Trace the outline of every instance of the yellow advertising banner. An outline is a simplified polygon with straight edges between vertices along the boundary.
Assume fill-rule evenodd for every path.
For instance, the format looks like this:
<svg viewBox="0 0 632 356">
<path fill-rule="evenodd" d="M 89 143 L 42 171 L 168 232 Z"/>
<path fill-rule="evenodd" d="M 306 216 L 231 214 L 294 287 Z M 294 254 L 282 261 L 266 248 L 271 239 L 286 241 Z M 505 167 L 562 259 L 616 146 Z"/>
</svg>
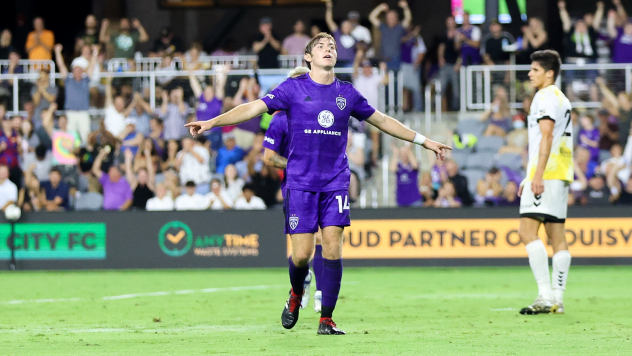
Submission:
<svg viewBox="0 0 632 356">
<path fill-rule="evenodd" d="M 343 252 L 343 257 L 349 259 L 475 258 L 503 258 L 528 257 L 518 235 L 519 219 L 426 219 L 404 220 L 394 219 L 392 220 L 353 220 L 351 226 L 346 228 Z M 632 257 L 632 218 L 571 218 L 566 220 L 566 237 L 573 257 Z M 539 235 L 546 244 L 546 234 L 542 225 Z M 552 249 L 548 246 L 549 256 L 552 256 Z M 291 246 L 288 240 L 288 255 Z"/>
</svg>

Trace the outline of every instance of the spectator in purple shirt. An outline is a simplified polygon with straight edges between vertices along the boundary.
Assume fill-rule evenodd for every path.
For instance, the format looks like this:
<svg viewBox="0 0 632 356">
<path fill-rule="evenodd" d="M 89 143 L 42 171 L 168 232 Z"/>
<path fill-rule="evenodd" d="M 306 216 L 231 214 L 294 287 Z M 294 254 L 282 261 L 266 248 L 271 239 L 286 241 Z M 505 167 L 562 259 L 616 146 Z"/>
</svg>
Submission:
<svg viewBox="0 0 632 356">
<path fill-rule="evenodd" d="M 400 148 L 392 144 L 392 156 L 389 168 L 391 172 L 395 172 L 397 176 L 396 197 L 397 203 L 399 207 L 414 206 L 422 206 L 422 199 L 417 185 L 418 177 L 419 164 L 409 145 L 405 145 Z"/>
<path fill-rule="evenodd" d="M 197 120 L 209 120 L 221 114 L 225 93 L 226 73 L 228 68 L 226 65 L 217 75 L 217 83 L 208 85 L 203 89 L 198 79 L 194 76 L 192 71 L 189 71 L 189 82 L 194 94 L 196 98 L 199 98 L 196 113 Z M 214 151 L 218 151 L 222 144 L 222 128 L 216 128 L 209 131 L 206 136 L 211 142 L 211 147 Z"/>
<path fill-rule="evenodd" d="M 607 27 L 609 36 L 614 40 L 612 46 L 612 61 L 615 63 L 632 63 L 632 22 L 628 19 L 622 26 L 618 27 L 616 25 L 616 19 L 617 15 L 615 11 L 611 10 L 608 14 L 608 18 Z"/>
<path fill-rule="evenodd" d="M 586 114 L 580 118 L 580 122 L 581 128 L 579 132 L 579 136 L 580 146 L 586 149 L 590 152 L 590 160 L 595 162 L 599 162 L 599 146 L 600 134 L 599 129 L 594 126 L 594 118 L 591 114 Z"/>
<path fill-rule="evenodd" d="M 480 53 L 480 48 L 481 32 L 479 27 L 473 26 L 470 22 L 470 14 L 466 11 L 463 15 L 462 27 L 457 30 L 456 42 L 456 46 L 460 47 L 461 52 L 462 64 L 464 66 L 481 64 L 482 60 Z"/>
<path fill-rule="evenodd" d="M 109 153 L 109 146 L 108 146 L 100 151 L 95 160 L 92 167 L 92 172 L 98 179 L 103 188 L 103 206 L 104 210 L 118 210 L 123 211 L 128 209 L 131 207 L 133 200 L 132 191 L 128 182 L 122 175 L 118 166 L 113 165 L 109 168 L 108 173 L 104 173 L 101 169 L 101 164 L 103 160 Z"/>
<path fill-rule="evenodd" d="M 356 54 L 357 47 L 355 38 L 352 35 L 353 28 L 351 22 L 347 20 L 342 21 L 339 28 L 333 19 L 333 5 L 331 0 L 327 0 L 326 3 L 326 14 L 325 18 L 329 29 L 333 35 L 338 45 L 338 56 L 337 67 L 352 67 Z"/>
</svg>

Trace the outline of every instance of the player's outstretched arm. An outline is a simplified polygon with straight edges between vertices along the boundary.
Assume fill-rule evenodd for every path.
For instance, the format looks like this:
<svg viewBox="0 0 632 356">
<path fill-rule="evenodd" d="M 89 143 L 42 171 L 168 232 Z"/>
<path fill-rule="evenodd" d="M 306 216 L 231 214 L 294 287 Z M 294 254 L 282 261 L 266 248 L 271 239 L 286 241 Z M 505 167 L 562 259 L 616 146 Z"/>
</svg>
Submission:
<svg viewBox="0 0 632 356">
<path fill-rule="evenodd" d="M 256 100 L 249 103 L 239 105 L 231 110 L 210 120 L 204 121 L 197 121 L 186 124 L 185 127 L 188 127 L 192 136 L 196 136 L 215 127 L 220 127 L 234 125 L 247 121 L 268 111 L 267 105 L 261 100 Z"/>
<path fill-rule="evenodd" d="M 386 133 L 394 137 L 410 142 L 421 145 L 425 148 L 434 152 L 438 160 L 444 160 L 446 151 L 452 149 L 451 147 L 441 143 L 425 138 L 416 132 L 408 128 L 395 119 L 384 114 L 377 110 L 376 110 L 374 114 L 369 117 L 366 121 Z"/>
</svg>

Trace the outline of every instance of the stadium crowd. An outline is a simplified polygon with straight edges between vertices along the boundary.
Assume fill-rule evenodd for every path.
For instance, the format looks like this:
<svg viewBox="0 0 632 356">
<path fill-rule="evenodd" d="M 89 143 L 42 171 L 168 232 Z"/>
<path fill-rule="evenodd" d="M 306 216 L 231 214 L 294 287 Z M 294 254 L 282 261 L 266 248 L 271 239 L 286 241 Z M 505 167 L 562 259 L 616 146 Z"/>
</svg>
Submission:
<svg viewBox="0 0 632 356">
<path fill-rule="evenodd" d="M 180 76 L 158 76 L 156 88 L 148 88 L 141 78 L 110 78 L 107 71 L 139 71 L 137 45 L 151 39 L 138 19 L 121 19 L 116 23 L 90 15 L 85 20 L 85 29 L 77 34 L 75 46 L 65 51 L 41 18 L 35 18 L 25 43 L 17 43 L 7 28 L 0 33 L 0 60 L 1 74 L 17 74 L 26 72 L 19 59 L 54 60 L 63 80 L 51 81 L 49 68 L 41 65 L 36 82 L 0 80 L 0 209 L 12 200 L 25 211 L 145 209 L 149 210 L 260 209 L 279 207 L 283 200 L 279 190 L 284 172 L 263 164 L 262 156 L 264 133 L 272 117 L 267 116 L 233 127 L 219 128 L 193 140 L 183 126 L 187 121 L 209 119 L 242 103 L 255 100 L 268 93 L 259 76 L 233 76 L 229 65 L 216 65 L 214 78 L 199 77 L 194 70 L 211 69 L 201 45 L 195 43 L 187 50 L 169 28 L 163 28 L 146 57 L 160 58 L 155 71 L 180 71 Z M 423 84 L 436 77 L 442 84 L 446 108 L 459 110 L 459 70 L 464 65 L 509 63 L 508 47 L 515 46 L 517 64 L 528 63 L 531 52 L 551 47 L 542 20 L 531 17 L 516 40 L 496 21 L 491 21 L 487 32 L 469 22 L 469 14 L 464 12 L 460 28 L 452 16 L 447 18 L 445 33 L 430 54 L 406 1 L 401 0 L 396 10 L 383 3 L 372 10 L 368 18 L 372 28 L 363 27 L 359 13 L 353 10 L 344 21 L 334 21 L 332 1 L 326 1 L 323 15 L 328 29 L 296 20 L 292 33 L 284 37 L 274 32 L 270 18 L 262 18 L 250 45 L 238 50 L 230 38 L 210 56 L 257 55 L 256 69 L 280 68 L 279 55 L 302 55 L 311 35 L 328 30 L 338 42 L 338 66 L 355 69 L 349 78 L 374 107 L 378 106 L 380 86 L 387 84 L 386 70 L 403 72 L 406 110 L 421 112 Z M 508 75 L 499 75 L 492 105 L 477 121 L 462 121 L 451 135 L 455 149 L 452 158 L 423 170 L 409 147 L 392 147 L 390 170 L 397 175 L 397 203 L 401 206 L 455 207 L 464 206 L 518 205 L 517 190 L 525 171 L 527 143 L 526 117 L 533 92 L 526 88 L 522 93 L 524 110 L 511 110 L 507 93 Z M 630 124 L 632 120 L 632 97 L 623 91 L 622 81 L 599 77 L 600 73 L 585 71 L 592 84 L 588 96 L 604 105 L 596 110 L 575 109 L 571 115 L 576 141 L 576 181 L 571 185 L 570 205 L 632 204 Z M 597 2 L 596 11 L 572 21 L 564 1 L 557 3 L 565 34 L 562 52 L 565 63 L 632 63 L 632 24 L 619 0 L 613 0 L 610 11 L 603 2 Z M 371 176 L 382 152 L 380 134 L 362 123 L 351 121 L 348 154 L 352 178 L 350 197 L 356 202 L 362 182 Z M 8 114 L 14 85 L 19 85 L 21 107 L 28 115 Z M 89 109 L 104 109 L 104 114 L 95 127 Z M 155 89 L 157 100 L 154 110 L 148 102 L 150 89 Z M 571 94 L 575 89 L 571 74 L 565 81 Z M 117 59 L 118 66 L 107 65 Z"/>
</svg>

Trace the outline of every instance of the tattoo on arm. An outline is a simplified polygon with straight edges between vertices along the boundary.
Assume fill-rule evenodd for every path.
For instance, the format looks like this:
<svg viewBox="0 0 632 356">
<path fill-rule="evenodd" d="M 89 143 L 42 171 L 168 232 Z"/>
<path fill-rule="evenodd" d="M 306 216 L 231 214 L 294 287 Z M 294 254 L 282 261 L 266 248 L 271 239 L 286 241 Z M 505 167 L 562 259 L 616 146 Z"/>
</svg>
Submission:
<svg viewBox="0 0 632 356">
<path fill-rule="evenodd" d="M 270 161 L 274 167 L 285 169 L 287 166 L 287 159 L 281 156 L 277 155 L 276 155 L 272 157 L 271 156 Z"/>
</svg>

